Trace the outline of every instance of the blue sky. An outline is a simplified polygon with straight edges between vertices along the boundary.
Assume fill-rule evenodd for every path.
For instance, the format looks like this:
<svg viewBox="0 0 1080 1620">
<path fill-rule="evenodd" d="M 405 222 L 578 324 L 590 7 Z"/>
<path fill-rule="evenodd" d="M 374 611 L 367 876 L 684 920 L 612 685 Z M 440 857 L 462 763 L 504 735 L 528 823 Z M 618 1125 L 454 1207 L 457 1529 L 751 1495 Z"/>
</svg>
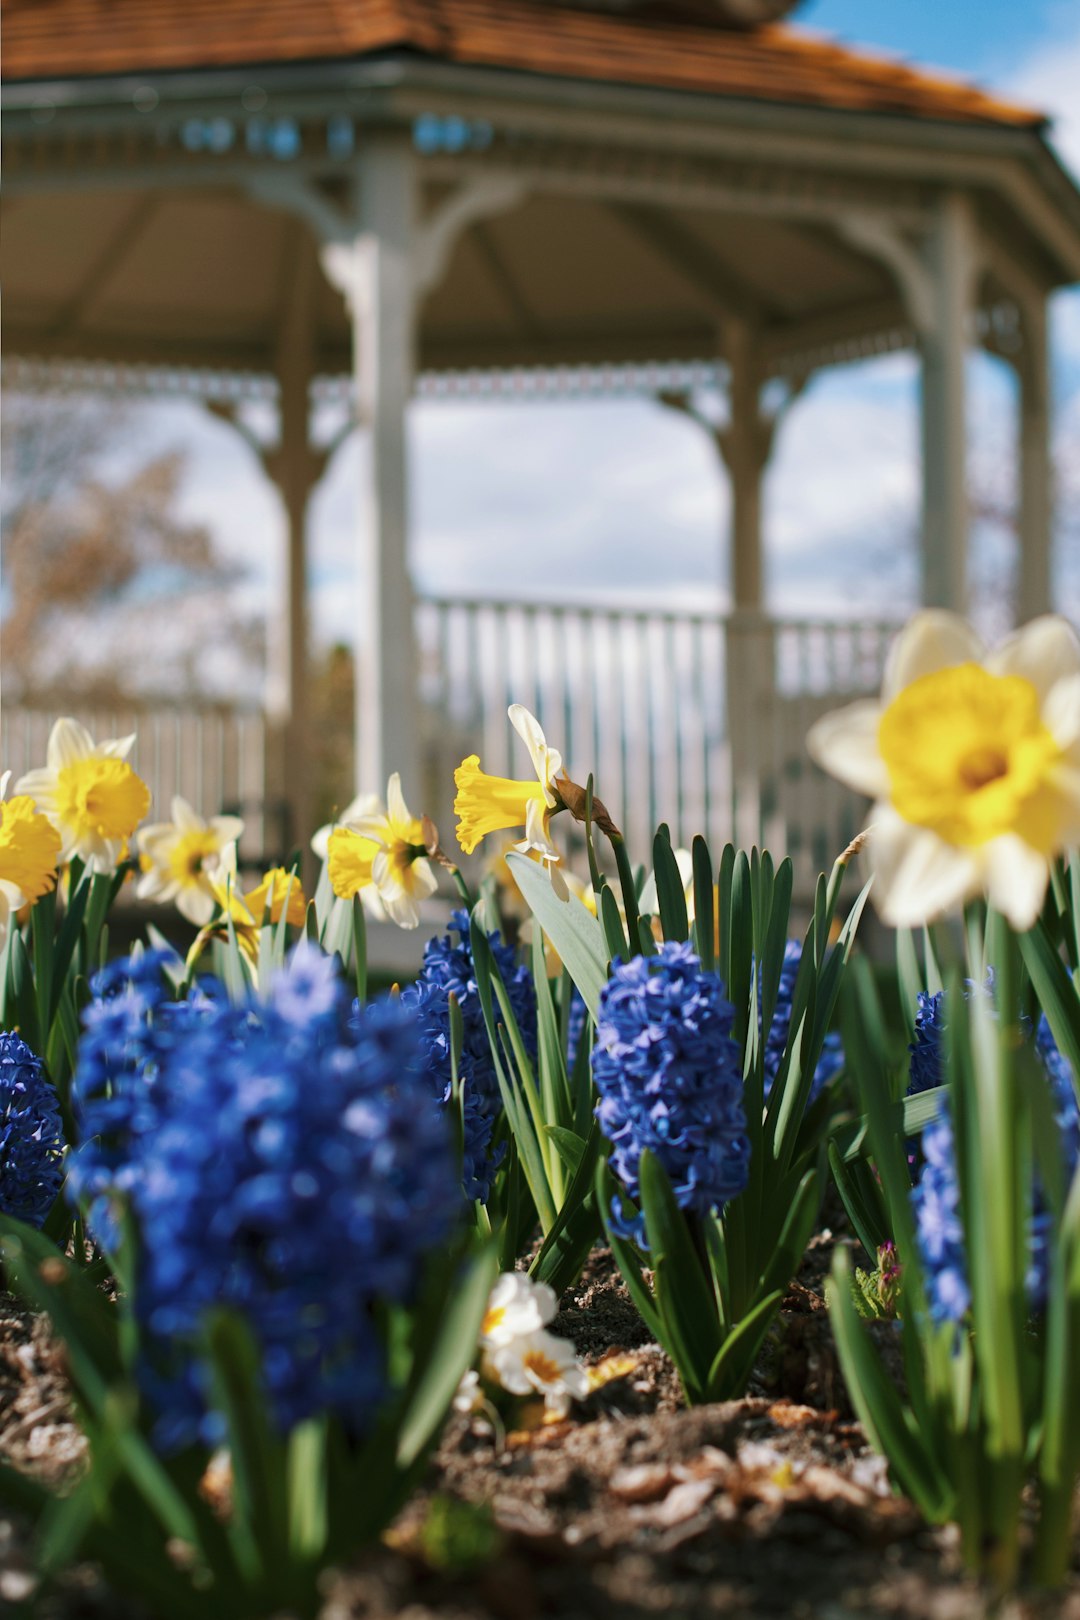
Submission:
<svg viewBox="0 0 1080 1620">
<path fill-rule="evenodd" d="M 713 450 L 695 425 L 649 402 L 521 406 L 417 404 L 411 412 L 413 575 L 419 590 L 460 594 L 647 597 L 651 601 L 724 603 L 728 497 Z M 819 373 L 783 424 L 766 482 L 767 604 L 778 613 L 902 612 L 915 604 L 918 470 L 915 362 L 911 356 Z M 1060 0 L 807 0 L 792 19 L 803 26 L 953 70 L 1060 115 L 1059 147 L 1080 174 L 1080 4 Z M 250 453 L 230 430 L 190 406 L 168 405 L 146 415 L 138 450 L 185 444 L 192 454 L 184 505 L 213 526 L 223 549 L 251 566 L 250 591 L 269 606 L 277 590 L 273 557 L 281 552 L 281 512 Z M 350 639 L 356 591 L 357 445 L 345 443 L 312 503 L 313 626 L 317 640 Z M 1013 406 L 1011 381 L 1000 366 L 980 357 L 971 366 L 972 467 L 979 488 L 994 493 L 1008 486 Z M 1059 437 L 1080 440 L 1080 292 L 1055 300 L 1053 327 Z M 1001 620 L 1000 583 L 1009 565 L 1008 537 L 984 529 L 975 547 L 976 609 L 995 629 Z M 1058 556 L 1058 605 L 1080 618 L 1080 556 Z"/>
</svg>

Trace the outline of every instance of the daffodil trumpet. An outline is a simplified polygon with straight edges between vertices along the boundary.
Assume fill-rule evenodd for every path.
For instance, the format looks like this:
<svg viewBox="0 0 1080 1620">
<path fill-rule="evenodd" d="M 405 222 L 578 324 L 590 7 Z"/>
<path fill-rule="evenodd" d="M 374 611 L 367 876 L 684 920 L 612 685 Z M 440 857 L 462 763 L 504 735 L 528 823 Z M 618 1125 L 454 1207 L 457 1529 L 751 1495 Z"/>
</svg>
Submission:
<svg viewBox="0 0 1080 1620">
<path fill-rule="evenodd" d="M 1049 615 L 1035 620 L 988 653 L 973 629 L 955 614 L 932 609 L 916 616 L 899 636 L 890 656 L 879 701 L 863 701 L 825 716 L 807 735 L 808 752 L 822 768 L 875 801 L 869 817 L 867 858 L 874 875 L 874 900 L 885 921 L 893 926 L 919 926 L 982 894 L 1020 932 L 1031 928 L 1042 906 L 1055 857 L 1080 840 L 1080 639 L 1065 619 Z"/>
</svg>

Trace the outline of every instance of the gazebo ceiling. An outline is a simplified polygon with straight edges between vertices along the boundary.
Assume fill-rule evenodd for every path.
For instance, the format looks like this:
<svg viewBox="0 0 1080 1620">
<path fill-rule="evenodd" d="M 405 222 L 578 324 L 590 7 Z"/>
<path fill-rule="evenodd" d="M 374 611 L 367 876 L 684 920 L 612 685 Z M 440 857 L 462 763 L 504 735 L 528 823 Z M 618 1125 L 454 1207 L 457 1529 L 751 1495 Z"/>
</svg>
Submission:
<svg viewBox="0 0 1080 1620">
<path fill-rule="evenodd" d="M 717 354 L 723 298 L 755 312 L 764 331 L 780 338 L 786 329 L 858 307 L 880 313 L 895 295 L 885 271 L 822 232 L 806 232 L 780 220 L 540 195 L 463 230 L 442 279 L 421 307 L 418 359 L 424 370 L 701 358 Z M 78 192 L 21 197 L 9 207 L 4 244 L 8 353 L 270 369 L 298 252 L 314 256 L 316 245 L 301 221 L 228 190 Z M 350 326 L 341 296 L 319 277 L 316 322 L 320 372 L 348 371 Z"/>
</svg>

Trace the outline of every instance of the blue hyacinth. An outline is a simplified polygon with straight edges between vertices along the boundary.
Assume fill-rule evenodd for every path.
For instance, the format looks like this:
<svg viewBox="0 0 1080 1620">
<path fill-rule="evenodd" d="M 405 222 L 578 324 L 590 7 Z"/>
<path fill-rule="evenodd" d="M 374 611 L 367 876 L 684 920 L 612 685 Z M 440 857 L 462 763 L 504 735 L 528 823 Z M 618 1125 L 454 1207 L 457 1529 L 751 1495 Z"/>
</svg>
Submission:
<svg viewBox="0 0 1080 1620">
<path fill-rule="evenodd" d="M 945 996 L 943 990 L 933 993 L 918 991 L 914 1042 L 909 1045 L 910 1062 L 907 1095 L 914 1095 L 941 1086 L 944 1081 L 944 1066 Z"/>
<path fill-rule="evenodd" d="M 802 944 L 796 940 L 788 940 L 785 944 L 784 954 L 778 986 L 776 1006 L 764 1052 L 764 1094 L 767 1101 L 779 1071 L 789 1036 L 793 1005 L 793 995 L 802 955 Z M 825 1037 L 813 1077 L 807 1100 L 808 1107 L 817 1099 L 823 1089 L 843 1067 L 844 1057 L 841 1038 L 837 1032 L 829 1032 Z M 759 1030 L 763 1011 L 760 1002 L 760 977 L 759 973 Z"/>
<path fill-rule="evenodd" d="M 612 1145 L 611 1166 L 630 1194 L 639 1197 L 639 1165 L 644 1149 L 652 1150 L 667 1172 L 679 1207 L 699 1217 L 720 1209 L 747 1186 L 750 1149 L 746 1131 L 740 1049 L 731 1034 L 734 1015 L 717 974 L 704 971 L 689 944 L 668 942 L 654 956 L 616 962 L 601 995 L 592 1070 L 600 1098 L 595 1114 Z M 640 1243 L 645 1235 L 640 1219 L 627 1229 Z"/>
<path fill-rule="evenodd" d="M 57 1196 L 63 1177 L 64 1138 L 57 1094 L 45 1074 L 43 1064 L 26 1042 L 13 1032 L 0 1032 L 0 1212 L 39 1228 L 43 1224 Z"/>
<path fill-rule="evenodd" d="M 414 1019 L 396 1002 L 373 1003 L 355 1020 L 331 960 L 301 946 L 265 1000 L 236 1005 L 205 999 L 179 1010 L 166 1001 L 157 965 L 123 963 L 112 972 L 89 1015 L 78 1067 L 83 1141 L 72 1162 L 72 1193 L 92 1199 L 91 1222 L 99 1236 L 110 1228 L 110 1206 L 125 1192 L 139 1229 L 139 1267 L 134 1299 L 144 1338 L 140 1377 L 156 1419 L 155 1442 L 165 1450 L 222 1438 L 221 1422 L 209 1404 L 200 1337 L 206 1312 L 221 1305 L 241 1312 L 255 1338 L 271 1410 L 283 1431 L 317 1411 L 334 1411 L 352 1434 L 365 1432 L 387 1390 L 383 1346 L 375 1325 L 375 1308 L 412 1299 L 427 1255 L 445 1240 L 459 1208 L 446 1121 L 433 1102 Z M 100 1028 L 110 1021 L 126 1038 L 110 1074 L 111 1095 L 101 1093 Z"/>
<path fill-rule="evenodd" d="M 911 1196 L 916 1220 L 916 1236 L 932 1316 L 939 1321 L 960 1321 L 970 1306 L 971 1298 L 951 1119 L 947 1102 L 943 1101 L 935 1118 L 921 1137 L 922 1165 Z M 1067 1187 L 1080 1166 L 1080 1116 L 1070 1066 L 1057 1047 L 1044 1016 L 1040 1019 L 1034 1044 L 1046 1074 L 1060 1137 L 1062 1167 Z M 1052 1221 L 1042 1192 L 1037 1183 L 1033 1187 L 1029 1222 L 1026 1288 L 1030 1308 L 1037 1313 L 1045 1308 L 1051 1260 L 1049 1242 Z M 927 1016 L 921 1054 L 935 1050 L 936 1078 L 918 1090 L 944 1081 L 939 1039 L 944 1026 L 944 992 L 932 997 L 920 997 L 920 1012 L 925 1001 Z"/>
<path fill-rule="evenodd" d="M 451 915 L 449 933 L 428 942 L 418 982 L 402 992 L 402 1002 L 416 1017 L 432 1080 L 440 1100 L 447 1105 L 452 1095 L 449 996 L 455 995 L 462 1018 L 462 1045 L 458 1068 L 463 1100 L 463 1186 L 467 1199 L 488 1201 L 492 1177 L 505 1151 L 505 1142 L 491 1149 L 502 1105 L 475 974 L 469 938 L 469 915 L 461 909 Z M 529 1057 L 536 1058 L 536 1001 L 530 973 L 516 964 L 513 950 L 494 931 L 487 936 Z"/>
</svg>

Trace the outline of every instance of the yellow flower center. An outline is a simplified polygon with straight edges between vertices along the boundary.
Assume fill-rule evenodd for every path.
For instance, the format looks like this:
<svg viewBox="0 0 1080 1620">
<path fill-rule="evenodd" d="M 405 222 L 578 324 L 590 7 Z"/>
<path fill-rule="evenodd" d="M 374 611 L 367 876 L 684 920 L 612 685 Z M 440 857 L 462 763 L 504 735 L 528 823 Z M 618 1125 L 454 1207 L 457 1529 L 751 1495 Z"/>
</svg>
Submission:
<svg viewBox="0 0 1080 1620">
<path fill-rule="evenodd" d="M 528 782 L 489 776 L 480 769 L 479 756 L 474 754 L 465 759 L 455 773 L 455 781 L 458 791 L 453 810 L 459 819 L 457 833 L 459 843 L 465 854 L 471 854 L 483 838 L 492 832 L 525 826 L 528 803 L 534 800 L 547 807 L 544 788 L 538 781 Z"/>
<path fill-rule="evenodd" d="M 533 1350 L 525 1353 L 522 1364 L 525 1370 L 540 1384 L 553 1384 L 560 1381 L 562 1370 L 556 1362 L 542 1352 Z"/>
<path fill-rule="evenodd" d="M 107 839 L 125 838 L 131 834 L 147 812 L 150 802 L 150 791 L 127 762 L 116 758 L 92 755 L 62 767 L 58 773 L 56 796 L 56 812 L 60 820 L 70 827 L 80 839 L 96 836 Z"/>
<path fill-rule="evenodd" d="M 171 876 L 184 887 L 202 887 L 207 863 L 215 865 L 220 853 L 218 836 L 209 828 L 186 831 L 178 837 L 170 850 L 168 861 Z"/>
<path fill-rule="evenodd" d="M 20 795 L 0 805 L 0 879 L 16 885 L 27 901 L 35 901 L 54 887 L 56 879 L 56 868 L 61 846 L 60 836 L 45 816 L 37 812 L 34 801 L 28 796 Z"/>
<path fill-rule="evenodd" d="M 1016 834 L 1040 853 L 1050 855 L 1058 845 L 1064 805 L 1053 775 L 1063 755 L 1060 746 L 1041 720 L 1038 692 L 1029 680 L 1017 675 L 997 676 L 972 662 L 926 674 L 903 689 L 882 716 L 877 740 L 889 774 L 893 806 L 908 822 L 927 827 L 953 846 L 978 846 L 1006 833 Z"/>
<path fill-rule="evenodd" d="M 483 1319 L 481 1329 L 481 1336 L 490 1335 L 504 1320 L 506 1313 L 506 1307 L 494 1307 L 487 1310 Z"/>
<path fill-rule="evenodd" d="M 381 845 L 346 828 L 336 828 L 329 837 L 328 866 L 331 885 L 336 896 L 349 899 L 373 882 L 372 865 Z"/>
</svg>

